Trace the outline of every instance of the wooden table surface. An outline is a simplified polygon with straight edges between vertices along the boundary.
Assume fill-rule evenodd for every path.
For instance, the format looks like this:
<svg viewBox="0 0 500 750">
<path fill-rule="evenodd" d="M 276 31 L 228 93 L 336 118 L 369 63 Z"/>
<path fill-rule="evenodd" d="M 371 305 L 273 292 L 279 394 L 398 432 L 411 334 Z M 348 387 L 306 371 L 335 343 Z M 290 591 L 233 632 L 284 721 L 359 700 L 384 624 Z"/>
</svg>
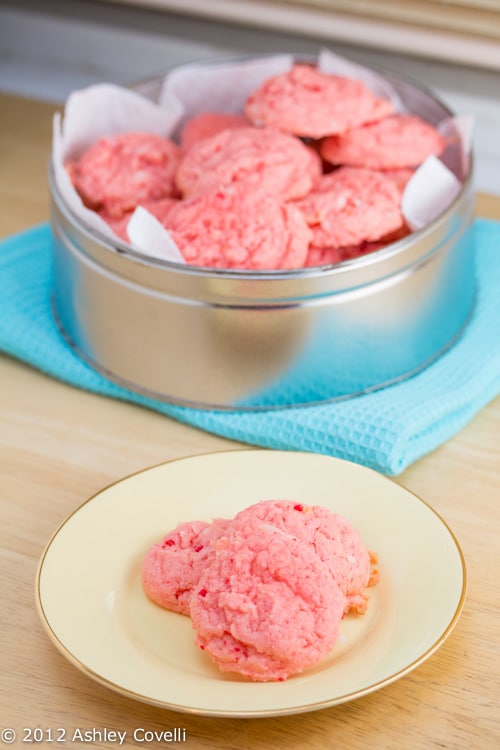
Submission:
<svg viewBox="0 0 500 750">
<path fill-rule="evenodd" d="M 451 526 L 462 547 L 468 569 L 468 594 L 463 614 L 451 636 L 427 662 L 402 679 L 358 701 L 311 713 L 286 717 L 254 719 L 208 718 L 181 714 L 134 702 L 99 685 L 68 663 L 47 638 L 35 611 L 34 580 L 39 556 L 53 531 L 83 500 L 114 480 L 147 466 L 177 457 L 242 446 L 183 425 L 145 409 L 87 393 L 56 381 L 6 356 L 0 357 L 0 533 L 1 537 L 0 728 L 14 728 L 19 746 L 30 728 L 65 729 L 69 738 L 77 727 L 83 731 L 105 728 L 127 732 L 126 746 L 145 745 L 132 739 L 136 727 L 152 730 L 185 729 L 185 741 L 174 743 L 194 749 L 343 748 L 350 750 L 429 750 L 434 748 L 491 750 L 500 747 L 500 575 L 500 398 L 487 405 L 457 436 L 407 469 L 396 481 L 429 501 Z M 4 95 L 0 97 L 0 238 L 48 218 L 46 170 L 53 106 Z M 500 219 L 500 198 L 478 196 L 478 213 Z M 95 740 L 94 747 L 109 747 L 112 743 Z"/>
</svg>

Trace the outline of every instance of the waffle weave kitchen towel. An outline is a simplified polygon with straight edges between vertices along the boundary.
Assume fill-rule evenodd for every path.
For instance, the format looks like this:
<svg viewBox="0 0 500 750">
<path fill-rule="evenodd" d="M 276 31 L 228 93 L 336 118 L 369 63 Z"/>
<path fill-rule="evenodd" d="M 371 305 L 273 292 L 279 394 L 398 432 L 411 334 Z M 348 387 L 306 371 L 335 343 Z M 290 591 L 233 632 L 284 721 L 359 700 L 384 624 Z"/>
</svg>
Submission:
<svg viewBox="0 0 500 750">
<path fill-rule="evenodd" d="M 425 370 L 410 379 L 372 393 L 337 402 L 313 406 L 254 412 L 244 411 L 227 412 L 198 410 L 166 404 L 131 392 L 109 381 L 80 360 L 63 340 L 52 318 L 50 303 L 52 279 L 50 226 L 44 224 L 0 242 L 0 350 L 31 365 L 56 378 L 95 393 L 139 404 L 196 427 L 237 441 L 270 448 L 310 451 L 344 458 L 370 467 L 389 475 L 399 474 L 411 463 L 434 449 L 458 432 L 483 406 L 500 392 L 500 223 L 478 219 L 472 228 L 476 235 L 479 294 L 474 314 L 463 335 L 450 350 Z"/>
</svg>

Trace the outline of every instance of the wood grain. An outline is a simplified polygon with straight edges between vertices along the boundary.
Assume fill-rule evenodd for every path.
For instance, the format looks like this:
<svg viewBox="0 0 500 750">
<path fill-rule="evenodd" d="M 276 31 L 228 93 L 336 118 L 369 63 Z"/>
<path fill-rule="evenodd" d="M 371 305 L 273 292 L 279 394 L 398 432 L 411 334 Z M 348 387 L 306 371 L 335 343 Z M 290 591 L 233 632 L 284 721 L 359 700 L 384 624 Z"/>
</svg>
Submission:
<svg viewBox="0 0 500 750">
<path fill-rule="evenodd" d="M 0 358 L 0 475 L 1 622 L 0 727 L 14 727 L 20 746 L 24 727 L 64 728 L 69 738 L 76 727 L 85 730 L 108 728 L 128 732 L 127 746 L 145 746 L 133 739 L 133 729 L 166 730 L 180 727 L 186 730 L 185 747 L 219 750 L 317 749 L 380 750 L 493 750 L 500 746 L 500 657 L 500 551 L 500 398 L 487 405 L 457 436 L 410 467 L 395 480 L 427 500 L 444 517 L 460 541 L 468 566 L 468 594 L 464 612 L 454 632 L 435 655 L 408 676 L 376 693 L 349 704 L 300 716 L 248 720 L 203 718 L 166 711 L 129 700 L 98 685 L 68 663 L 47 639 L 35 611 L 34 580 L 39 555 L 57 525 L 86 498 L 108 483 L 139 469 L 174 457 L 242 446 L 181 424 L 140 407 L 96 396 L 58 382 L 6 356 Z M 0 158 L 2 163 L 0 236 L 48 219 L 46 172 L 53 106 L 0 95 Z M 479 214 L 500 219 L 500 198 L 478 196 Z M 95 741 L 93 747 L 110 747 L 110 743 Z"/>
</svg>

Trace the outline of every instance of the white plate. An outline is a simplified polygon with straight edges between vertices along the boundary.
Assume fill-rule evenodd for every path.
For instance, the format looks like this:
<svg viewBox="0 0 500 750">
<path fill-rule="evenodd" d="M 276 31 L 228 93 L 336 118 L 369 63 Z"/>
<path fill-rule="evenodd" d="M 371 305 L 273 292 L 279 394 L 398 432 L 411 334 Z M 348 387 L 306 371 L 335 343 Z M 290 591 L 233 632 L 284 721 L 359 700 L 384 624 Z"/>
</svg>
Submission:
<svg viewBox="0 0 500 750">
<path fill-rule="evenodd" d="M 387 478 L 355 464 L 315 454 L 258 450 L 244 450 L 208 454 L 169 462 L 132 475 L 102 490 L 76 510 L 55 532 L 41 559 L 37 576 L 37 605 L 43 624 L 56 647 L 78 668 L 107 687 L 146 703 L 202 715 L 244 717 L 283 715 L 319 709 L 349 701 L 374 691 L 404 676 L 433 654 L 452 631 L 464 604 L 466 573 L 461 549 L 447 525 L 426 503 Z M 379 554 L 381 581 L 371 590 L 367 614 L 344 618 L 338 641 L 330 655 L 318 665 L 283 682 L 255 683 L 222 672 L 194 645 L 191 619 L 162 609 L 146 599 L 141 586 L 140 566 L 147 549 L 180 521 L 233 515 L 242 508 L 260 500 L 278 498 L 323 505 L 345 516 L 361 534 L 366 546 Z"/>
</svg>

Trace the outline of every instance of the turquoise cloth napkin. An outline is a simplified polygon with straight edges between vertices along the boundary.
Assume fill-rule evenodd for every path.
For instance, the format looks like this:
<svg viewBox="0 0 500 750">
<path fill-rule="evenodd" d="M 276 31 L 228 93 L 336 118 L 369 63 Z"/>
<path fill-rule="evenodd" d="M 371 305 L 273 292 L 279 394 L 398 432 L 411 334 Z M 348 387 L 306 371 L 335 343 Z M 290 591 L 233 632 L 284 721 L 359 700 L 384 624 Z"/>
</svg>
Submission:
<svg viewBox="0 0 500 750">
<path fill-rule="evenodd" d="M 77 358 L 61 337 L 52 319 L 50 307 L 51 277 L 51 235 L 49 225 L 44 224 L 0 242 L 0 349 L 54 377 L 92 392 L 136 403 L 198 428 L 235 440 L 270 448 L 318 452 L 354 461 L 390 475 L 398 474 L 419 457 L 431 451 L 459 431 L 483 406 L 500 392 L 500 223 L 478 219 L 471 230 L 476 233 L 479 298 L 473 317 L 464 334 L 455 346 L 423 372 L 401 383 L 363 396 L 323 405 L 256 412 L 223 412 L 198 410 L 166 404 L 135 394 L 109 381 Z"/>
</svg>

